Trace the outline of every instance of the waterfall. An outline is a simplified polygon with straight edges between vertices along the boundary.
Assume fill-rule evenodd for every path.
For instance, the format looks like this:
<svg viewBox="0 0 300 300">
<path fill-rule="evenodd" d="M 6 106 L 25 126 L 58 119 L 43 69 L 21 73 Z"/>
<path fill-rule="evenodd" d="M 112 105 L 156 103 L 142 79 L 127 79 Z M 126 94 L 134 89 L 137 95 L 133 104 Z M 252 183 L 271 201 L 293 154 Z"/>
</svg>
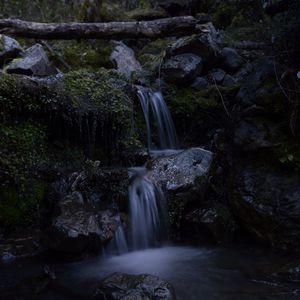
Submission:
<svg viewBox="0 0 300 300">
<path fill-rule="evenodd" d="M 174 124 L 167 106 L 161 93 L 162 92 L 154 92 L 151 90 L 139 86 L 137 94 L 139 98 L 143 112 L 146 124 L 147 130 L 147 142 L 148 150 L 151 151 L 152 149 L 152 139 L 153 129 L 151 128 L 150 111 L 151 106 L 152 117 L 157 129 L 158 143 L 157 148 L 161 150 L 166 149 L 178 149 L 178 141 L 176 132 Z"/>
<path fill-rule="evenodd" d="M 165 237 L 165 219 L 166 203 L 164 195 L 159 187 L 150 181 L 147 168 L 142 167 L 130 168 L 129 171 L 131 182 L 129 189 L 130 223 L 130 237 L 129 235 L 130 248 L 134 250 L 147 248 L 157 246 Z M 147 141 L 149 153 L 157 155 L 165 154 L 173 150 L 178 149 L 178 141 L 174 125 L 169 111 L 161 93 L 157 92 L 139 86 L 137 93 L 140 101 L 146 124 L 147 132 Z M 126 251 L 127 247 L 124 247 L 126 241 L 122 226 L 119 226 L 115 236 L 115 243 L 119 252 Z M 155 129 L 157 132 L 157 144 L 155 148 L 152 148 L 152 136 Z"/>
<path fill-rule="evenodd" d="M 118 252 L 118 254 L 122 254 L 128 252 L 128 248 L 125 233 L 122 225 L 119 225 L 115 233 L 115 240 L 116 248 Z"/>
<path fill-rule="evenodd" d="M 130 168 L 132 183 L 129 188 L 130 211 L 131 223 L 131 243 L 133 249 L 143 249 L 155 246 L 163 239 L 165 226 L 164 225 L 165 200 L 163 194 L 160 189 L 151 182 L 147 177 L 147 168 Z"/>
<path fill-rule="evenodd" d="M 108 253 L 121 254 L 128 252 L 128 246 L 125 233 L 122 222 L 120 216 L 118 216 L 118 226 L 116 230 L 113 238 L 108 245 L 106 251 L 107 249 Z"/>
</svg>

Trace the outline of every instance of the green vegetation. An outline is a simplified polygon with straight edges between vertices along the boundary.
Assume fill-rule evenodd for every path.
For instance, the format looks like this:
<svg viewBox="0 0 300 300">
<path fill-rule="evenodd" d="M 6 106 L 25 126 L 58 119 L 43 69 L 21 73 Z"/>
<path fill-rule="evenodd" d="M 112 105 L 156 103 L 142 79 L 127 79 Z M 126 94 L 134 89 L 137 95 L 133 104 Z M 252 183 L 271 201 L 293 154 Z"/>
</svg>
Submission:
<svg viewBox="0 0 300 300">
<path fill-rule="evenodd" d="M 61 59 L 74 70 L 84 68 L 99 69 L 100 67 L 111 68 L 112 64 L 109 59 L 110 55 L 112 51 L 112 45 L 107 41 L 103 41 L 95 41 L 92 43 L 88 41 L 56 41 L 55 43 L 51 43 L 51 47 L 53 48 L 55 55 L 51 52 L 50 59 L 58 66 L 64 70 L 65 66 L 61 64 L 60 58 Z"/>
</svg>

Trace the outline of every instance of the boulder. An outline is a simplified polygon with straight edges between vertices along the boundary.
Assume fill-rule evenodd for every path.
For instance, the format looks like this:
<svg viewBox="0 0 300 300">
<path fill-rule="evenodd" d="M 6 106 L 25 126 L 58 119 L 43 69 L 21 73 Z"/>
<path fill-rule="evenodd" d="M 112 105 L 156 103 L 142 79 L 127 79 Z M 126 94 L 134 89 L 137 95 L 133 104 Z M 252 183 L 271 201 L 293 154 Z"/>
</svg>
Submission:
<svg viewBox="0 0 300 300">
<path fill-rule="evenodd" d="M 112 239 L 116 230 L 120 224 L 121 218 L 117 212 L 127 206 L 129 179 L 127 169 L 103 169 L 99 168 L 99 162 L 95 162 L 91 168 L 81 172 L 72 174 L 55 183 L 49 193 L 48 201 L 55 204 L 56 215 L 51 221 L 45 235 L 45 240 L 49 248 L 56 251 L 70 253 L 80 253 L 86 251 L 99 251 L 101 247 Z"/>
<path fill-rule="evenodd" d="M 225 47 L 227 48 L 223 48 L 220 54 L 220 59 L 219 57 L 220 62 L 219 62 L 222 69 L 223 69 L 230 74 L 232 74 L 239 70 L 243 64 L 243 60 L 241 56 L 239 55 L 235 49 L 229 48 Z"/>
<path fill-rule="evenodd" d="M 210 76 L 216 84 L 222 84 L 226 74 L 224 70 L 220 69 L 213 69 L 211 73 L 210 71 Z"/>
<path fill-rule="evenodd" d="M 259 59 L 251 68 L 252 72 L 246 79 L 244 85 L 240 89 L 237 95 L 237 99 L 243 107 L 248 107 L 254 105 L 264 106 L 267 102 L 272 101 L 271 105 L 274 106 L 274 104 L 272 100 L 274 95 L 278 96 L 278 93 L 280 93 L 280 89 L 278 85 L 275 72 L 275 67 L 279 75 L 281 73 L 281 69 L 279 65 L 274 65 L 274 61 L 271 59 Z"/>
<path fill-rule="evenodd" d="M 191 53 L 184 53 L 186 54 L 177 55 L 170 58 L 166 60 L 162 66 L 161 70 L 164 78 L 169 82 L 181 84 L 188 83 L 194 80 L 197 75 L 201 73 L 202 67 L 202 61 L 201 57 Z"/>
<path fill-rule="evenodd" d="M 18 56 L 21 52 L 22 51 L 22 47 L 20 45 L 16 40 L 9 37 L 1 34 L 0 37 L 0 64 L 2 65 L 9 61 L 9 60 L 13 59 Z"/>
<path fill-rule="evenodd" d="M 192 81 L 191 87 L 197 90 L 202 90 L 206 89 L 209 85 L 209 83 L 206 77 L 196 77 L 193 82 Z"/>
<path fill-rule="evenodd" d="M 237 84 L 237 80 L 232 76 L 228 74 L 226 74 L 223 80 L 222 85 L 227 87 L 231 87 Z"/>
<path fill-rule="evenodd" d="M 298 173 L 284 169 L 276 169 L 269 165 L 261 166 L 259 167 L 253 162 L 245 166 L 239 166 L 238 170 L 235 175 L 233 191 L 235 196 L 230 199 L 233 212 L 245 228 L 258 240 L 264 243 L 283 250 L 300 251 L 300 226 L 299 222 L 300 212 L 300 177 Z"/>
<path fill-rule="evenodd" d="M 73 196 L 67 196 L 64 200 L 60 201 L 60 214 L 52 221 L 52 225 L 47 232 L 47 240 L 49 248 L 55 251 L 69 253 L 80 253 L 86 251 L 97 251 L 101 249 L 101 246 L 109 241 L 113 238 L 115 232 L 119 225 L 120 216 L 112 210 L 98 211 L 92 207 L 81 202 L 81 197 L 77 194 L 73 194 Z"/>
<path fill-rule="evenodd" d="M 7 73 L 19 74 L 33 76 L 45 76 L 56 75 L 58 72 L 56 68 L 52 66 L 41 44 L 37 44 L 25 50 L 21 58 L 13 60 L 6 68 Z"/>
<path fill-rule="evenodd" d="M 106 278 L 101 282 L 94 295 L 94 299 L 104 300 L 108 299 L 112 300 L 127 299 L 160 300 L 175 300 L 176 298 L 174 289 L 171 284 L 163 280 L 156 276 L 146 274 L 140 275 L 133 275 L 121 273 L 114 273 Z"/>
<path fill-rule="evenodd" d="M 129 77 L 131 76 L 133 72 L 137 72 L 142 70 L 142 68 L 140 64 L 135 57 L 135 55 L 134 51 L 122 42 L 120 41 L 114 41 L 115 48 L 114 49 L 110 56 L 110 59 L 112 63 L 116 66 L 118 72 L 125 75 L 125 76 Z"/>
<path fill-rule="evenodd" d="M 204 34 L 197 35 L 193 35 L 188 37 L 183 37 L 179 39 L 168 48 L 166 54 L 168 57 L 185 53 L 192 53 L 196 55 L 201 57 L 203 60 L 204 67 L 206 70 L 213 66 L 217 58 L 220 51 L 219 47 L 216 41 L 213 30 L 208 30 L 208 32 Z"/>
<path fill-rule="evenodd" d="M 187 150 L 179 151 L 173 154 L 157 157 L 148 163 L 148 168 L 152 170 L 151 176 L 152 180 L 169 191 L 182 190 L 196 186 L 201 177 L 205 177 L 208 173 L 213 159 L 213 153 L 201 148 L 192 148 Z"/>
</svg>

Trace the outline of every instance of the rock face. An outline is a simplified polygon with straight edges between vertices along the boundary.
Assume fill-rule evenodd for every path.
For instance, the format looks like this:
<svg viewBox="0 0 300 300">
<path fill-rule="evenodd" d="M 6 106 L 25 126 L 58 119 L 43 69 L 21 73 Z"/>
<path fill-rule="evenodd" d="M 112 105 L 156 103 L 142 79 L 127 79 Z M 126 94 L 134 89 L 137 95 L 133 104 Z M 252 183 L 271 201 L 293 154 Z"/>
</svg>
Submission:
<svg viewBox="0 0 300 300">
<path fill-rule="evenodd" d="M 235 214 L 252 235 L 259 240 L 276 248 L 293 250 L 295 251 L 300 249 L 300 226 L 298 221 L 300 216 L 300 187 L 299 185 L 300 179 L 299 175 L 292 172 L 283 171 L 275 171 L 269 167 L 265 168 L 247 168 L 243 167 L 236 175 L 234 190 L 235 195 L 232 199 L 232 207 Z"/>
<path fill-rule="evenodd" d="M 189 53 L 177 55 L 170 58 L 166 60 L 162 67 L 162 72 L 165 79 L 170 82 L 177 83 L 187 83 L 192 81 L 197 75 L 201 73 L 202 67 L 202 60 L 199 56 Z"/>
<path fill-rule="evenodd" d="M 13 60 L 7 67 L 7 72 L 9 73 L 26 75 L 33 76 L 45 76 L 56 75 L 58 72 L 56 68 L 52 66 L 43 48 L 40 44 L 37 44 L 24 51 L 22 58 Z"/>
<path fill-rule="evenodd" d="M 19 43 L 15 40 L 5 35 L 0 35 L 0 63 L 1 65 L 5 64 L 8 60 L 14 59 L 22 50 L 22 48 Z"/>
<path fill-rule="evenodd" d="M 133 72 L 141 71 L 142 68 L 139 62 L 136 60 L 135 55 L 133 50 L 127 46 L 122 42 L 116 42 L 118 41 L 114 42 L 115 46 L 115 47 L 110 57 L 110 59 L 115 66 L 117 67 L 118 72 L 127 76 L 130 77 Z"/>
<path fill-rule="evenodd" d="M 220 54 L 220 64 L 223 69 L 227 72 L 231 74 L 232 74 L 239 70 L 239 69 L 243 64 L 243 60 L 241 56 L 237 53 L 237 51 L 231 48 L 223 48 Z"/>
<path fill-rule="evenodd" d="M 131 299 L 156 300 L 176 300 L 174 289 L 169 283 L 155 276 L 146 274 L 140 275 L 132 275 L 121 273 L 114 273 L 103 280 L 100 285 L 95 294 L 94 299 L 104 300 Z"/>
</svg>

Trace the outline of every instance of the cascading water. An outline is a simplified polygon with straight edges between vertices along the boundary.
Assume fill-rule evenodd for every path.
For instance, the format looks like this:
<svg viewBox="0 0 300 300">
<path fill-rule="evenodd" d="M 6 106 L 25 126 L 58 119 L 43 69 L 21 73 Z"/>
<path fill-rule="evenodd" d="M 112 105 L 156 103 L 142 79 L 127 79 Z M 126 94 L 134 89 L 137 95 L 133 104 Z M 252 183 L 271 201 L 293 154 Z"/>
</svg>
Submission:
<svg viewBox="0 0 300 300">
<path fill-rule="evenodd" d="M 133 249 L 143 249 L 155 246 L 164 239 L 165 233 L 165 209 L 166 203 L 164 195 L 158 186 L 149 180 L 147 174 L 149 171 L 145 168 L 130 168 L 132 182 L 129 188 L 129 192 L 131 229 L 131 245 Z M 148 89 L 140 87 L 138 90 L 138 95 L 144 115 L 147 129 L 147 138 L 149 154 L 153 153 L 152 142 L 152 135 L 150 115 L 150 106 L 152 112 L 153 120 L 157 129 L 158 143 L 156 150 L 161 150 L 163 153 L 168 150 L 178 148 L 178 143 L 176 131 L 169 111 L 161 93 L 152 91 Z"/>
<path fill-rule="evenodd" d="M 155 246 L 161 241 L 163 240 L 165 232 L 164 233 L 165 228 L 164 224 L 165 200 L 164 196 L 160 189 L 151 182 L 147 177 L 147 168 L 130 168 L 132 183 L 129 188 L 130 209 L 131 223 L 131 241 L 133 249 L 143 249 Z"/>
<path fill-rule="evenodd" d="M 149 89 L 139 87 L 137 92 L 142 108 L 146 124 L 147 130 L 147 140 L 149 153 L 153 150 L 152 145 L 152 136 L 153 131 L 151 127 L 150 112 L 150 106 L 152 113 L 153 117 L 157 130 L 158 141 L 158 145 L 157 149 L 163 150 L 164 149 L 178 149 L 178 141 L 176 132 L 174 124 L 167 106 L 162 96 L 161 92 L 154 92 Z"/>
</svg>

